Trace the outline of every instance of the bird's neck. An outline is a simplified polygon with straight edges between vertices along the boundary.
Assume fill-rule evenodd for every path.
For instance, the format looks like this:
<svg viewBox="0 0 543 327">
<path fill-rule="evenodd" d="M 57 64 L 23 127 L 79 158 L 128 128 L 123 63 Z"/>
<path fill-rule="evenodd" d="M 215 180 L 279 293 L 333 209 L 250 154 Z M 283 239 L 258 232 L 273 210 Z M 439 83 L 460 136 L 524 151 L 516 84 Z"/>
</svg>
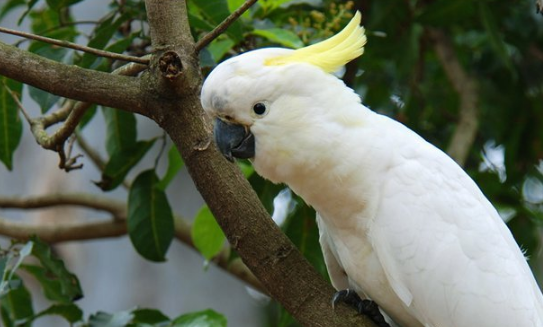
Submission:
<svg viewBox="0 0 543 327">
<path fill-rule="evenodd" d="M 375 186 L 371 179 L 371 163 L 366 163 L 372 137 L 366 134 L 372 131 L 369 125 L 373 113 L 359 104 L 359 112 L 347 113 L 330 117 L 325 121 L 311 125 L 306 125 L 304 129 L 285 131 L 274 131 L 275 138 L 274 142 L 257 141 L 258 160 L 254 161 L 256 171 L 262 176 L 276 183 L 285 183 L 296 193 L 312 206 L 324 217 L 334 217 L 333 223 L 342 228 L 350 228 L 348 219 L 343 217 L 352 217 L 354 213 L 364 212 L 370 197 L 377 193 L 372 191 Z"/>
</svg>

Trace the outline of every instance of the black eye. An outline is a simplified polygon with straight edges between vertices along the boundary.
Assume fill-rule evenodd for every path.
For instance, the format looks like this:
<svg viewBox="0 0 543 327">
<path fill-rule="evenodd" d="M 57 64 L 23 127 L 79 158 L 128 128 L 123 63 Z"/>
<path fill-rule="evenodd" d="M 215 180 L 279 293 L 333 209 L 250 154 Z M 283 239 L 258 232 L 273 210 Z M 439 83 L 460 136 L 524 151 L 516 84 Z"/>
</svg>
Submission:
<svg viewBox="0 0 543 327">
<path fill-rule="evenodd" d="M 257 103 L 253 106 L 253 110 L 255 114 L 260 116 L 263 115 L 266 111 L 266 106 L 262 103 Z"/>
</svg>

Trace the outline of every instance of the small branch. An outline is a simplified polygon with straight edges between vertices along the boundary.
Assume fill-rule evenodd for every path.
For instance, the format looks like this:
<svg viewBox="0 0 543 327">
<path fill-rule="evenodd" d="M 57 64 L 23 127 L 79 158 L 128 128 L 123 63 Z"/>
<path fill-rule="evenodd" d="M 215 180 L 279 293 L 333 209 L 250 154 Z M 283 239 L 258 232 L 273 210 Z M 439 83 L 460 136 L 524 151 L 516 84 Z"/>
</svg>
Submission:
<svg viewBox="0 0 543 327">
<path fill-rule="evenodd" d="M 43 195 L 23 198 L 17 197 L 0 197 L 0 208 L 7 209 L 39 209 L 60 206 L 76 206 L 108 212 L 116 219 L 126 219 L 126 206 L 124 203 L 95 195 L 83 193 L 53 193 L 51 194 Z"/>
<path fill-rule="evenodd" d="M 19 99 L 19 98 L 15 93 L 15 92 L 10 89 L 8 85 L 4 82 L 3 83 L 3 87 L 7 90 L 14 101 L 25 118 L 26 121 L 30 123 L 31 118 Z"/>
<path fill-rule="evenodd" d="M 36 140 L 43 148 L 58 151 L 59 147 L 63 147 L 63 144 L 74 131 L 87 109 L 93 104 L 85 102 L 79 102 L 74 105 L 72 110 L 66 109 L 57 111 L 55 115 L 44 117 L 39 117 L 31 120 L 31 130 Z M 63 119 L 68 112 L 66 120 L 62 126 L 56 131 L 52 135 L 48 135 L 45 128 Z"/>
<path fill-rule="evenodd" d="M 459 165 L 463 166 L 467 159 L 470 150 L 475 140 L 479 123 L 479 115 L 478 102 L 479 100 L 477 83 L 474 78 L 467 73 L 461 65 L 458 58 L 455 53 L 453 45 L 450 39 L 442 30 L 434 29 L 429 29 L 428 31 L 438 57 L 449 80 L 460 97 L 459 121 L 448 148 L 447 152 Z"/>
<path fill-rule="evenodd" d="M 54 243 L 77 240 L 85 240 L 105 238 L 121 236 L 126 234 L 126 222 L 114 220 L 113 221 L 93 222 L 87 222 L 63 224 L 36 224 L 16 222 L 8 219 L 0 218 L 0 234 L 17 239 L 26 239 L 34 235 L 49 243 Z"/>
<path fill-rule="evenodd" d="M 204 48 L 221 34 L 233 23 L 246 11 L 259 0 L 247 0 L 244 4 L 240 6 L 237 10 L 232 13 L 226 18 L 217 26 L 209 33 L 207 34 L 198 41 L 195 46 L 195 52 L 197 53 Z"/>
<path fill-rule="evenodd" d="M 38 223 L 22 223 L 0 217 L 0 235 L 21 239 L 25 239 L 31 236 L 36 235 L 49 243 L 55 243 L 78 240 L 86 240 L 122 236 L 127 234 L 126 222 L 127 216 L 127 207 L 126 203 L 95 195 L 83 193 L 58 193 L 25 198 L 13 197 L 0 197 L 0 208 L 9 209 L 23 209 L 23 210 L 48 208 L 62 206 L 75 206 L 109 212 L 115 218 L 111 221 L 97 222 L 87 222 L 52 224 Z M 223 250 L 212 260 L 216 265 L 245 282 L 252 287 L 266 294 L 264 287 L 240 260 L 229 261 L 230 247 L 225 246 Z M 196 250 L 191 234 L 191 224 L 177 215 L 174 219 L 175 238 Z"/>
<path fill-rule="evenodd" d="M 147 65 L 132 62 L 124 65 L 118 68 L 111 72 L 111 74 L 121 75 L 126 76 L 135 76 L 137 75 L 148 67 Z M 145 60 L 150 61 L 152 55 L 147 55 L 143 57 L 140 58 Z"/>
<path fill-rule="evenodd" d="M 62 47 L 69 48 L 80 51 L 93 54 L 97 56 L 104 57 L 116 60 L 120 60 L 129 62 L 133 62 L 145 65 L 149 65 L 149 59 L 125 55 L 97 49 L 81 45 L 66 41 L 54 39 L 20 31 L 9 29 L 4 27 L 0 27 L 0 32 L 3 33 L 14 35 L 26 38 L 55 45 Z"/>
</svg>

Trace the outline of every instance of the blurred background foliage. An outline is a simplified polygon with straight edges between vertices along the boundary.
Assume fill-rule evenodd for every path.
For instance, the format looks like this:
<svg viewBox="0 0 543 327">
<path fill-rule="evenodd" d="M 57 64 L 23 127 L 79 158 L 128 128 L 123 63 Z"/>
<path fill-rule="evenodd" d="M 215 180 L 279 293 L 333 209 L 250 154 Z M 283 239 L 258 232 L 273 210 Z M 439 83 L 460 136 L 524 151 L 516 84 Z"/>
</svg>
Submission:
<svg viewBox="0 0 543 327">
<path fill-rule="evenodd" d="M 543 17 L 537 13 L 535 0 L 496 1 L 492 0 L 379 0 L 334 1 L 326 0 L 260 0 L 222 35 L 201 52 L 200 59 L 204 76 L 220 62 L 239 53 L 262 47 L 275 46 L 296 48 L 322 40 L 339 31 L 357 10 L 361 11 L 368 38 L 364 56 L 346 67 L 343 80 L 360 95 L 364 104 L 374 110 L 399 120 L 440 148 L 446 150 L 458 125 L 464 89 L 455 86 L 437 51 L 440 36 L 446 38 L 454 59 L 475 89 L 475 113 L 472 123 L 477 127 L 474 139 L 462 144 L 468 152 L 464 167 L 498 209 L 527 255 L 539 281 L 543 283 L 543 256 L 541 252 L 541 226 L 543 219 L 543 110 Z M 121 53 L 143 56 L 151 52 L 143 0 L 111 0 L 109 13 L 99 21 L 73 21 L 70 8 L 83 0 L 8 0 L 0 4 L 0 21 L 18 7 L 27 8 L 19 21 L 29 21 L 33 33 Z M 130 189 L 129 211 L 135 212 L 128 222 L 130 237 L 137 251 L 149 260 L 162 261 L 173 236 L 165 227 L 171 226 L 172 214 L 163 192 L 183 163 L 175 149 L 159 152 L 170 163 L 166 174 L 160 177 L 151 170 L 142 171 Z M 319 272 L 327 276 L 319 246 L 314 211 L 280 185 L 274 185 L 255 175 L 248 161 L 238 163 L 259 195 L 264 205 Z M 132 114 L 106 108 L 91 108 L 78 131 L 101 110 L 108 133 L 106 147 L 109 158 L 98 186 L 107 191 L 122 186 L 128 171 L 161 139 L 138 140 L 136 122 Z M 188 12 L 194 38 L 199 38 L 210 31 L 245 1 L 241 0 L 188 0 Z M 141 312 L 137 310 L 106 317 L 91 316 L 87 324 L 99 327 L 116 320 L 116 326 L 171 323 L 181 327 L 185 321 L 208 319 L 219 326 L 226 323 L 218 313 L 206 312 L 171 320 L 158 312 Z M 51 59 L 109 72 L 119 65 L 106 59 L 43 43 L 22 40 L 15 45 Z M 0 158 L 8 169 L 13 168 L 12 153 L 16 151 L 22 123 L 9 90 L 20 93 L 21 85 L 12 81 L 2 81 L 0 96 L 9 113 L 0 116 L 0 123 L 15 125 L 0 141 L 7 145 L 0 153 Z M 197 246 L 207 260 L 220 253 L 224 238 L 205 206 L 195 218 L 192 234 Z M 6 249 L 3 267 L 5 284 L 0 295 L 5 304 L 10 284 L 15 290 L 21 282 L 8 271 L 19 267 L 21 245 Z M 163 212 L 156 223 L 130 205 L 145 200 L 151 193 L 161 199 L 156 204 Z M 64 100 L 30 87 L 28 92 L 44 113 L 62 105 Z M 281 308 L 271 305 L 268 326 L 296 326 L 294 322 Z M 14 326 L 23 319 L 44 313 L 25 312 L 22 317 L 2 306 L 2 318 L 6 326 Z M 153 223 L 160 224 L 158 242 L 163 246 L 150 252 L 147 234 Z M 61 314 L 68 310 L 75 311 L 76 318 L 66 318 L 70 323 L 83 318 L 77 310 L 61 301 L 49 314 Z M 90 35 L 82 33 L 78 27 L 89 23 L 95 27 Z M 131 221 L 142 222 L 146 227 L 130 228 Z M 133 163 L 119 167 L 119 158 Z"/>
</svg>

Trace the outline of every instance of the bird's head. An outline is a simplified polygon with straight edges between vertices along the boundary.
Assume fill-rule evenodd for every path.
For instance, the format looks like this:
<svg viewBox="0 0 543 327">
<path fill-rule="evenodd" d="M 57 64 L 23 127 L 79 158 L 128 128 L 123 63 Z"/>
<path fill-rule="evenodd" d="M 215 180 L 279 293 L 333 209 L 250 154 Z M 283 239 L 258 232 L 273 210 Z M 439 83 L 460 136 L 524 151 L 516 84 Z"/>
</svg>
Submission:
<svg viewBox="0 0 543 327">
<path fill-rule="evenodd" d="M 251 158 L 257 161 L 262 149 L 258 148 L 269 134 L 289 134 L 289 130 L 301 130 L 312 121 L 311 117 L 317 115 L 319 111 L 334 110 L 346 98 L 339 96 L 347 92 L 347 98 L 359 100 L 357 96 L 332 74 L 340 69 L 347 63 L 362 54 L 366 39 L 363 29 L 360 25 L 361 15 L 357 12 L 349 24 L 338 34 L 328 39 L 310 46 L 295 50 L 279 48 L 267 48 L 251 51 L 229 59 L 217 66 L 207 78 L 202 88 L 201 99 L 202 105 L 206 112 L 215 118 L 214 136 L 218 147 L 225 157 L 231 161 L 235 158 Z M 281 149 L 267 149 L 267 152 L 276 150 L 282 152 L 288 151 L 284 147 Z"/>
</svg>

